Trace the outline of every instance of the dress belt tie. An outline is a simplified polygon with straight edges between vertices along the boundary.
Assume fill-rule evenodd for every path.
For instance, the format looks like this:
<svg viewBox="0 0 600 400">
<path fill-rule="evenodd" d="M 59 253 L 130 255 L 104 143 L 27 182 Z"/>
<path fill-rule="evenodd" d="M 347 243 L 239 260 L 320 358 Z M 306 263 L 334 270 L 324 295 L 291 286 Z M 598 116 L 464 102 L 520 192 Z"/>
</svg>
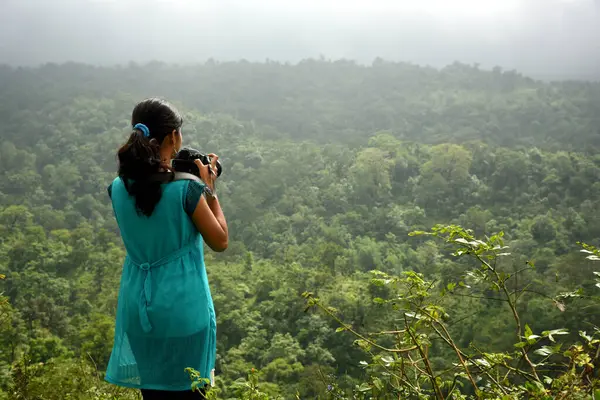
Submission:
<svg viewBox="0 0 600 400">
<path fill-rule="evenodd" d="M 152 300 L 152 269 L 159 267 L 182 257 L 197 249 L 197 243 L 191 243 L 178 250 L 152 263 L 145 262 L 141 263 L 134 261 L 128 256 L 129 261 L 144 272 L 143 290 L 141 292 L 141 296 L 139 304 L 139 312 L 141 327 L 145 333 L 149 333 L 152 329 L 147 309 Z"/>
</svg>

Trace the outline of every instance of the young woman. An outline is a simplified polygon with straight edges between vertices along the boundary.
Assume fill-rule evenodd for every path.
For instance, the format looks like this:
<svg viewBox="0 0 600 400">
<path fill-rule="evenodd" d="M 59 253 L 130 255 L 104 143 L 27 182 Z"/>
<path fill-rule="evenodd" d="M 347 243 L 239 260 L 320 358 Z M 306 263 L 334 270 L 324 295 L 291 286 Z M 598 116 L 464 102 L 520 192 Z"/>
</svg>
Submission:
<svg viewBox="0 0 600 400">
<path fill-rule="evenodd" d="M 211 153 L 211 165 L 205 165 L 199 160 L 195 161 L 204 184 L 193 180 L 169 181 L 173 173 L 170 167 L 172 158 L 181 147 L 183 118 L 171 104 L 159 99 L 148 99 L 141 102 L 134 108 L 131 121 L 133 130 L 127 142 L 118 151 L 118 176 L 109 187 L 108 191 L 127 254 L 122 273 L 117 310 L 114 344 L 105 379 L 116 385 L 141 389 L 144 399 L 186 399 L 203 398 L 203 394 L 190 392 L 191 382 L 185 368 L 194 368 L 213 383 L 216 351 L 216 326 L 215 313 L 204 264 L 203 241 L 214 251 L 224 251 L 228 245 L 227 225 L 216 195 L 214 186 L 217 156 Z"/>
</svg>

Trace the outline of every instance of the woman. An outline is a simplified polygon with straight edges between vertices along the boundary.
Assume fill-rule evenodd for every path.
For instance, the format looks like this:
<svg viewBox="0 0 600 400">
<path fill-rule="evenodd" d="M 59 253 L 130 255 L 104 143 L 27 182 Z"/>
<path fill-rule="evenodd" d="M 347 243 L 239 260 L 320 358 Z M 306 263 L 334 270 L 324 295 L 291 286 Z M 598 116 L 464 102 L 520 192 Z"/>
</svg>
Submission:
<svg viewBox="0 0 600 400">
<path fill-rule="evenodd" d="M 204 184 L 193 180 L 172 180 L 171 160 L 181 147 L 182 139 L 181 129 L 183 120 L 178 111 L 167 102 L 159 99 L 148 99 L 141 102 L 134 108 L 131 121 L 133 130 L 127 142 L 118 151 L 118 175 L 109 188 L 109 194 L 127 254 L 123 268 L 117 310 L 114 344 L 105 379 L 116 385 L 141 389 L 144 399 L 184 399 L 203 398 L 202 393 L 191 393 L 191 381 L 184 368 L 194 368 L 213 384 L 216 349 L 216 323 L 214 309 L 204 264 L 203 241 L 214 251 L 224 251 L 228 244 L 228 229 L 214 187 L 217 156 L 211 153 L 211 165 L 205 165 L 199 160 L 195 160 Z"/>
</svg>

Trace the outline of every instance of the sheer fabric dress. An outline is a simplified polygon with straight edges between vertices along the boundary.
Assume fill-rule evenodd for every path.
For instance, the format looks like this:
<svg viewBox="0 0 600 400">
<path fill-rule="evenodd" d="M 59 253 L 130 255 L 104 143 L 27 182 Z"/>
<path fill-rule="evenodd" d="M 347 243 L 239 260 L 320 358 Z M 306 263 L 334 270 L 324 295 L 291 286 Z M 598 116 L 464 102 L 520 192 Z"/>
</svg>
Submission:
<svg viewBox="0 0 600 400">
<path fill-rule="evenodd" d="M 216 352 L 216 318 L 204 262 L 203 239 L 190 218 L 205 187 L 194 181 L 176 181 L 162 185 L 162 196 L 150 218 L 136 211 L 134 198 L 130 196 L 120 178 L 116 178 L 108 189 L 114 212 L 127 253 L 123 267 L 118 300 L 114 343 L 106 375 L 106 381 L 117 385 L 141 389 L 176 391 L 190 390 L 191 382 L 185 368 L 191 367 L 200 372 L 203 377 L 213 381 Z"/>
</svg>

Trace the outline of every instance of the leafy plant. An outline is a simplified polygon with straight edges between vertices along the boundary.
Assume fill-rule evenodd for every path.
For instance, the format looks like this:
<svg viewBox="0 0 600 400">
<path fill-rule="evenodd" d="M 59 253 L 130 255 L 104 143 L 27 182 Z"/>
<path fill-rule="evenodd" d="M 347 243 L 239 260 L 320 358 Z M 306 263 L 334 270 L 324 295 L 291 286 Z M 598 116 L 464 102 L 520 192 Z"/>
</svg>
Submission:
<svg viewBox="0 0 600 400">
<path fill-rule="evenodd" d="M 596 327 L 591 334 L 579 332 L 580 341 L 571 343 L 559 341 L 570 332 L 562 328 L 547 330 L 536 334 L 527 322 L 523 321 L 519 311 L 519 302 L 526 293 L 535 293 L 534 282 L 518 282 L 521 273 L 534 266 L 529 262 L 522 268 L 509 272 L 501 260 L 509 255 L 502 233 L 480 239 L 473 236 L 472 232 L 455 225 L 444 226 L 438 225 L 428 232 L 412 232 L 412 236 L 431 236 L 442 240 L 450 246 L 452 257 L 469 258 L 476 262 L 474 266 L 466 269 L 461 279 L 442 286 L 439 281 L 427 280 L 419 273 L 409 270 L 396 277 L 379 271 L 372 271 L 371 283 L 376 286 L 390 288 L 387 298 L 377 297 L 371 299 L 394 314 L 398 327 L 380 332 L 361 333 L 338 317 L 335 310 L 325 305 L 310 292 L 304 293 L 308 308 L 318 308 L 334 319 L 340 326 L 339 331 L 347 331 L 356 338 L 355 344 L 369 357 L 361 363 L 369 378 L 354 390 L 354 395 L 368 393 L 369 398 L 417 398 L 458 399 L 467 398 L 494 399 L 517 399 L 586 398 L 593 395 L 600 385 L 594 372 L 600 350 L 600 332 Z M 460 345 L 451 332 L 452 317 L 444 305 L 449 296 L 455 296 L 496 299 L 505 305 L 505 309 L 512 317 L 515 340 L 514 350 L 490 352 L 473 343 L 465 347 Z M 445 356 L 443 362 L 439 362 L 441 353 Z"/>
</svg>

